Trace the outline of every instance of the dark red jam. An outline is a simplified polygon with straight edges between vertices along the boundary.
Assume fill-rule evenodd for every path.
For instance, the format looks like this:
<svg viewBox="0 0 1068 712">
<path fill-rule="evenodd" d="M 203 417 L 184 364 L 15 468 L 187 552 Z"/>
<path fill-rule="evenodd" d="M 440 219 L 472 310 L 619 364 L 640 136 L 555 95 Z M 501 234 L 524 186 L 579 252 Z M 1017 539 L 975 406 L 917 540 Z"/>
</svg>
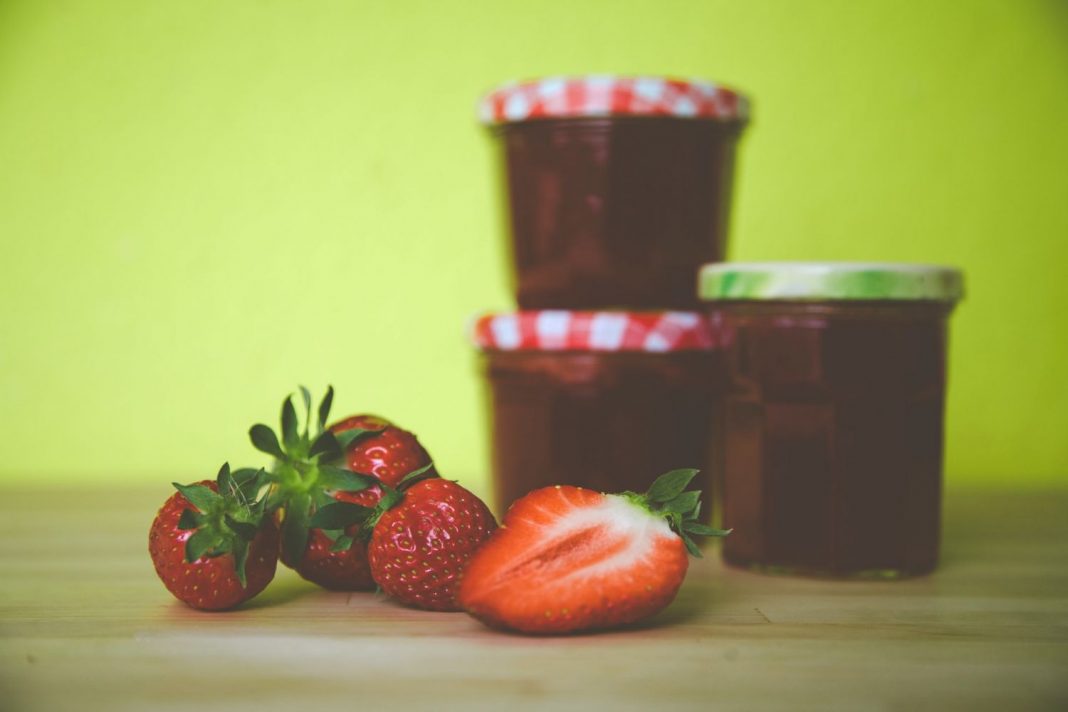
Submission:
<svg viewBox="0 0 1068 712">
<path fill-rule="evenodd" d="M 723 301 L 711 303 L 711 316 L 727 336 L 728 394 L 723 404 L 723 426 L 719 453 L 724 479 L 722 485 L 723 526 L 735 530 L 724 542 L 723 557 L 732 565 L 827 575 L 915 575 L 933 571 L 939 559 L 947 318 L 953 306 L 951 301 Z"/>
<path fill-rule="evenodd" d="M 540 119 L 497 125 L 505 166 L 514 266 L 514 289 L 521 309 L 626 307 L 648 309 L 697 309 L 694 286 L 695 272 L 702 263 L 724 259 L 736 144 L 744 122 L 732 120 L 613 116 L 598 118 Z"/>
<path fill-rule="evenodd" d="M 703 470 L 696 485 L 703 483 L 705 513 L 710 512 L 711 474 L 710 432 L 714 401 L 722 391 L 722 363 L 718 352 L 688 351 L 665 353 L 623 352 L 600 353 L 590 352 L 486 351 L 481 356 L 481 368 L 488 386 L 496 514 L 502 515 L 511 502 L 534 489 L 559 484 L 571 484 L 606 492 L 645 491 L 657 476 L 669 470 L 688 467 Z"/>
</svg>

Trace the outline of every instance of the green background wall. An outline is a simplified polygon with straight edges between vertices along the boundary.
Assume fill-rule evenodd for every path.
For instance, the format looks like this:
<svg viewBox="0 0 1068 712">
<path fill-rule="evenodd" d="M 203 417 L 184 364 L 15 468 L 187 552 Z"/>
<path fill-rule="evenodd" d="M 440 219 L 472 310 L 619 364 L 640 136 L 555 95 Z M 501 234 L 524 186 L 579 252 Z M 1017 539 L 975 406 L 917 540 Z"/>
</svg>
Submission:
<svg viewBox="0 0 1068 712">
<path fill-rule="evenodd" d="M 1068 5 L 1053 1 L 585 2 L 396 2 L 0 0 L 0 480 L 62 482 L 190 480 L 214 473 L 220 461 L 258 462 L 243 433 L 254 420 L 275 420 L 280 398 L 298 383 L 338 388 L 338 411 L 378 411 L 415 430 L 446 472 L 484 491 L 487 458 L 477 377 L 463 333 L 466 319 L 478 309 L 508 307 L 491 147 L 474 120 L 474 99 L 502 79 L 562 73 L 643 72 L 716 78 L 752 95 L 755 118 L 743 144 L 732 239 L 734 259 L 879 259 L 951 263 L 966 268 L 970 295 L 953 320 L 947 463 L 949 481 L 1046 485 L 1068 476 L 1068 276 Z"/>
</svg>

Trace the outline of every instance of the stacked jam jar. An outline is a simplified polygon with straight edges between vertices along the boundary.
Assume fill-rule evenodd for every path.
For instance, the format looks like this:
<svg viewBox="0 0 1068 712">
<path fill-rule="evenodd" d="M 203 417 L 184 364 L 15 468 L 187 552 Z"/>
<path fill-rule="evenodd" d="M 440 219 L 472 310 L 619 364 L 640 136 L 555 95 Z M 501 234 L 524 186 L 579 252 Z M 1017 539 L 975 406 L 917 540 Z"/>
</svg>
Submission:
<svg viewBox="0 0 1068 712">
<path fill-rule="evenodd" d="M 594 77 L 546 79 L 505 85 L 485 96 L 479 108 L 499 150 L 507 199 L 511 277 L 519 310 L 478 316 L 472 329 L 488 391 L 496 510 L 501 514 L 512 501 L 533 489 L 563 482 L 606 491 L 643 491 L 659 473 L 676 468 L 699 468 L 707 503 L 714 490 L 721 494 L 722 526 L 735 529 L 723 546 L 727 563 L 764 570 L 843 576 L 919 574 L 933 570 L 938 557 L 946 319 L 962 292 L 958 270 L 917 265 L 824 263 L 729 263 L 724 261 L 736 146 L 748 119 L 748 102 L 741 94 L 713 83 L 661 77 Z"/>
<path fill-rule="evenodd" d="M 481 117 L 496 141 L 505 178 L 513 285 L 519 311 L 484 315 L 475 322 L 474 335 L 489 393 L 495 497 L 498 512 L 531 489 L 563 482 L 606 491 L 644 491 L 657 475 L 674 468 L 701 469 L 706 498 L 711 494 L 713 414 L 725 386 L 721 350 L 693 288 L 698 267 L 724 258 L 737 141 L 747 121 L 747 102 L 739 93 L 709 82 L 674 80 L 658 77 L 553 78 L 502 86 L 482 99 Z"/>
</svg>

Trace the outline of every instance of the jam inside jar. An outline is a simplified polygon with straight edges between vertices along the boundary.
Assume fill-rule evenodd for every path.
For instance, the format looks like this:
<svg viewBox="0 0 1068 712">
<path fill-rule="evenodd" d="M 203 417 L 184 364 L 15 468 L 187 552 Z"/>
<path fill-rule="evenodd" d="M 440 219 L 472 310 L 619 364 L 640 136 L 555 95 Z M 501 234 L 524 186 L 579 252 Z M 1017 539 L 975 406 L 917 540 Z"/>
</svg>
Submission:
<svg viewBox="0 0 1068 712">
<path fill-rule="evenodd" d="M 503 87 L 485 97 L 483 115 L 499 145 L 507 193 L 514 292 L 520 309 L 700 309 L 693 287 L 693 274 L 702 263 L 724 259 L 736 145 L 746 121 L 748 104 L 737 93 L 707 82 L 685 82 L 655 77 L 583 77 L 570 79 L 549 79 Z"/>
<path fill-rule="evenodd" d="M 564 483 L 604 492 L 645 491 L 660 473 L 679 468 L 698 468 L 706 515 L 711 508 L 711 428 L 715 401 L 723 391 L 721 354 L 709 340 L 706 320 L 698 313 L 666 315 L 667 328 L 655 326 L 666 321 L 664 315 L 552 311 L 488 315 L 476 321 L 475 340 L 480 349 L 479 367 L 487 386 L 495 512 L 501 516 L 513 501 L 535 489 Z"/>
<path fill-rule="evenodd" d="M 833 576 L 894 577 L 924 574 L 934 570 L 939 558 L 947 320 L 962 292 L 960 271 L 915 265 L 785 264 L 708 265 L 701 273 L 701 291 L 725 342 L 728 392 L 722 403 L 721 454 L 723 526 L 735 530 L 724 542 L 723 557 L 730 564 L 769 571 Z"/>
</svg>

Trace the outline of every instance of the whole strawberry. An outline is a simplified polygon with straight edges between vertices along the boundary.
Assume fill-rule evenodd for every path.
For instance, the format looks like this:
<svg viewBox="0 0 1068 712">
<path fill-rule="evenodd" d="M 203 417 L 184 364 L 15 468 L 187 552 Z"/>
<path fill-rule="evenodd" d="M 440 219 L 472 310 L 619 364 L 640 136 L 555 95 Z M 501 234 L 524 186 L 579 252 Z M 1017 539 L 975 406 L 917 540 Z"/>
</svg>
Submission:
<svg viewBox="0 0 1068 712">
<path fill-rule="evenodd" d="M 335 392 L 330 387 L 317 409 L 317 419 L 313 423 L 310 392 L 300 387 L 306 411 L 303 430 L 299 427 L 297 413 L 289 396 L 283 402 L 281 416 L 281 440 L 267 425 L 257 424 L 249 431 L 254 446 L 276 458 L 270 473 L 272 481 L 271 506 L 282 510 L 282 561 L 306 579 L 326 588 L 338 590 L 369 590 L 375 587 L 369 568 L 365 543 L 357 538 L 358 525 L 330 528 L 310 526 L 309 521 L 320 508 L 336 501 L 356 503 L 372 509 L 383 495 L 378 482 L 395 485 L 409 472 L 430 466 L 430 457 L 412 434 L 393 425 L 383 418 L 369 415 L 352 416 L 325 428 Z"/>
<path fill-rule="evenodd" d="M 458 596 L 461 607 L 490 626 L 537 634 L 564 633 L 625 625 L 655 614 L 672 602 L 688 570 L 687 552 L 701 556 L 690 535 L 721 536 L 727 533 L 698 523 L 699 491 L 683 492 L 697 471 L 679 469 L 659 477 L 646 494 L 604 494 L 574 486 L 557 486 L 537 490 L 516 501 L 507 512 L 500 528 L 468 563 Z"/>
<path fill-rule="evenodd" d="M 263 503 L 255 498 L 264 483 L 263 471 L 241 470 L 231 473 L 228 465 L 223 464 L 215 481 L 206 480 L 190 485 L 173 485 L 179 490 L 167 500 L 156 515 L 149 532 L 149 550 L 156 572 L 167 588 L 178 599 L 195 608 L 206 610 L 222 610 L 232 608 L 260 593 L 274 577 L 278 556 L 278 529 L 272 517 L 264 515 Z"/>
<path fill-rule="evenodd" d="M 410 472 L 431 464 L 430 457 L 413 434 L 394 425 L 385 419 L 374 415 L 359 415 L 346 418 L 330 426 L 328 430 L 336 435 L 344 432 L 363 431 L 363 435 L 348 444 L 344 460 L 349 470 L 375 477 L 388 485 L 394 486 Z M 295 569 L 303 578 L 326 588 L 336 590 L 373 590 L 375 586 L 369 567 L 365 542 L 354 541 L 346 546 L 346 542 L 354 539 L 358 526 L 354 525 L 341 532 L 311 528 L 303 555 L 296 562 L 283 558 L 283 563 Z M 354 503 L 373 508 L 381 497 L 381 489 L 375 484 L 361 491 L 335 491 L 332 496 L 338 501 Z M 347 537 L 339 549 L 336 538 L 342 534 Z"/>
<path fill-rule="evenodd" d="M 338 503 L 322 509 L 312 523 L 330 526 L 361 522 L 365 536 L 369 535 L 368 556 L 373 579 L 385 593 L 410 606 L 437 611 L 459 610 L 456 595 L 464 568 L 468 560 L 496 528 L 496 522 L 484 502 L 456 483 L 436 477 L 427 467 L 406 477 L 396 489 L 382 484 L 383 496 L 373 512 L 352 504 Z"/>
<path fill-rule="evenodd" d="M 332 424 L 328 429 L 335 434 L 359 430 L 367 433 L 347 445 L 345 462 L 349 470 L 373 476 L 392 487 L 396 487 L 403 478 L 410 473 L 431 464 L 431 459 L 414 434 L 395 425 L 386 419 L 372 415 L 355 415 Z"/>
<path fill-rule="evenodd" d="M 359 525 L 354 524 L 342 529 L 325 530 L 309 526 L 307 542 L 302 554 L 295 560 L 289 560 L 283 551 L 282 562 L 296 571 L 303 578 L 330 590 L 355 591 L 367 591 L 376 589 L 367 558 L 366 543 L 358 539 Z M 376 505 L 381 495 L 377 486 L 360 492 L 336 492 L 332 495 L 336 501 L 359 504 L 371 509 Z M 339 546 L 338 539 L 344 537 Z"/>
</svg>

